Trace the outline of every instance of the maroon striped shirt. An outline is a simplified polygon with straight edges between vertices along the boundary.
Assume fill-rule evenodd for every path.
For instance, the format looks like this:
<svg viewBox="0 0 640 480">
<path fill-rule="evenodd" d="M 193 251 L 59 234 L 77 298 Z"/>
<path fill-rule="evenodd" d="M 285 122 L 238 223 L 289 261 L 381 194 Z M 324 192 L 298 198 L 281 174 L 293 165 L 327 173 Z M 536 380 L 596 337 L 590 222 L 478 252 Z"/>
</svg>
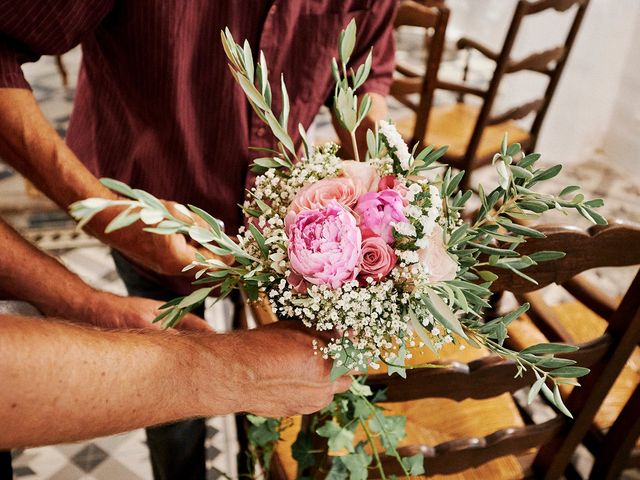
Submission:
<svg viewBox="0 0 640 480">
<path fill-rule="evenodd" d="M 223 220 L 230 234 L 243 222 L 240 208 L 245 188 L 251 181 L 248 169 L 251 157 L 249 146 L 273 147 L 273 139 L 252 111 L 230 74 L 218 32 L 228 25 L 237 41 L 248 39 L 254 50 L 263 49 L 269 67 L 275 106 L 280 105 L 278 81 L 283 72 L 291 100 L 290 131 L 300 122 L 307 128 L 332 91 L 330 58 L 337 55 L 337 35 L 353 16 L 358 24 L 358 39 L 353 63 L 361 63 L 372 46 L 375 54 L 371 76 L 361 90 L 388 94 L 394 60 L 392 21 L 397 0 L 51 0 L 0 0 L 0 87 L 28 88 L 19 65 L 45 54 L 60 54 L 81 43 L 83 56 L 73 112 L 67 136 L 68 145 L 95 175 L 115 178 L 164 198 L 200 206 Z"/>
</svg>

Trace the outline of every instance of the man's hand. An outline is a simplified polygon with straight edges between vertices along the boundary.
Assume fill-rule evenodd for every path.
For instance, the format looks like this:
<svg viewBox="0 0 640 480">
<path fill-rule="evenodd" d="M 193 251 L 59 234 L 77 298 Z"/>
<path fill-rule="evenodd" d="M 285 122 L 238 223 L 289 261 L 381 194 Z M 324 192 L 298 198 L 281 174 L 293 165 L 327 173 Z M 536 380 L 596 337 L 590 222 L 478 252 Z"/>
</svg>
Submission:
<svg viewBox="0 0 640 480">
<path fill-rule="evenodd" d="M 323 359 L 320 353 L 316 354 L 313 349 L 313 340 L 317 340 L 320 347 L 324 345 L 326 337 L 322 337 L 299 322 L 291 321 L 282 321 L 269 326 L 253 330 L 229 334 L 228 339 L 232 357 L 229 365 L 242 365 L 234 375 L 231 381 L 238 394 L 238 409 L 265 416 L 278 417 L 311 413 L 321 409 L 331 402 L 334 394 L 346 391 L 351 384 L 351 377 L 344 376 L 333 382 L 329 379 L 332 361 Z M 205 390 L 202 400 L 206 406 L 208 396 Z M 219 385 L 210 385 L 217 390 Z"/>
<path fill-rule="evenodd" d="M 122 297 L 105 292 L 97 292 L 84 302 L 84 311 L 62 316 L 81 321 L 101 328 L 116 329 L 160 329 L 160 325 L 152 322 L 160 312 L 159 308 L 163 303 L 154 300 L 138 297 Z M 192 314 L 187 314 L 176 328 L 180 330 L 201 331 L 213 331 L 206 321 Z"/>
<path fill-rule="evenodd" d="M 182 272 L 184 267 L 194 261 L 196 252 L 198 252 L 207 258 L 215 258 L 230 265 L 235 261 L 232 256 L 220 257 L 201 247 L 183 234 L 161 235 L 145 232 L 144 229 L 151 226 L 138 221 L 131 225 L 107 234 L 105 230 L 110 221 L 123 210 L 119 208 L 112 207 L 94 217 L 87 226 L 87 230 L 102 241 L 120 252 L 129 259 L 162 275 L 193 277 L 193 271 Z M 193 218 L 188 218 L 175 209 L 175 202 L 163 201 L 168 210 L 177 218 L 207 228 L 209 226 L 194 213 Z"/>
</svg>

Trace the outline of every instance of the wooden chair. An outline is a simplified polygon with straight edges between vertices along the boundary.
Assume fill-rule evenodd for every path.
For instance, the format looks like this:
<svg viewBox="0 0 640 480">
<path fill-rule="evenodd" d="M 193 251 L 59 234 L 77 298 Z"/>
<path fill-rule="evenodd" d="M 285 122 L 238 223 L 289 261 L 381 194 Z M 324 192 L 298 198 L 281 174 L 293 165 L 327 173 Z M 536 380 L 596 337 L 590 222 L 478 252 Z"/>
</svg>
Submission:
<svg viewBox="0 0 640 480">
<path fill-rule="evenodd" d="M 444 6 L 428 6 L 416 1 L 406 0 L 399 5 L 394 24 L 396 30 L 405 26 L 420 27 L 426 29 L 425 45 L 428 51 L 427 68 L 424 76 L 416 74 L 411 67 L 400 62 L 396 62 L 396 75 L 392 84 L 390 94 L 410 108 L 419 111 L 429 111 L 433 100 L 434 91 L 445 42 L 446 33 L 449 17 L 449 10 Z M 424 138 L 426 131 L 428 117 L 425 115 L 416 117 L 414 132 L 414 138 Z M 410 96 L 419 94 L 419 104 L 415 104 Z"/>
<path fill-rule="evenodd" d="M 413 143 L 447 145 L 449 149 L 443 161 L 457 168 L 466 170 L 463 188 L 468 188 L 472 169 L 488 164 L 499 147 L 505 132 L 509 134 L 509 140 L 513 143 L 521 143 L 526 150 L 534 150 L 544 119 L 583 19 L 589 0 L 519 0 L 502 48 L 499 53 L 473 40 L 462 38 L 457 43 L 458 49 L 478 52 L 496 63 L 493 75 L 487 90 L 463 83 L 445 82 L 437 79 L 438 66 L 429 61 L 424 79 L 424 86 L 419 105 L 404 101 L 404 92 L 391 89 L 393 95 L 415 111 L 415 119 L 398 120 L 398 127 L 402 134 Z M 575 16 L 564 45 L 548 49 L 517 60 L 511 58 L 512 50 L 523 21 L 527 17 L 551 9 L 562 13 L 575 6 Z M 498 114 L 491 113 L 503 76 L 522 71 L 529 71 L 548 76 L 549 82 L 543 97 Z M 458 102 L 451 105 L 433 106 L 433 95 L 436 88 L 458 93 Z M 515 122 L 531 114 L 535 114 L 532 126 L 527 130 Z M 401 72 L 406 78 L 420 81 L 422 75 L 413 70 L 404 68 Z M 464 103 L 466 94 L 481 98 L 481 106 Z M 468 63 L 462 80 L 466 81 Z"/>
<path fill-rule="evenodd" d="M 508 342 L 513 348 L 521 349 L 535 343 L 550 341 L 581 343 L 592 341 L 603 333 L 608 325 L 607 319 L 612 318 L 619 304 L 619 299 L 612 298 L 602 292 L 581 275 L 562 283 L 563 289 L 574 297 L 575 301 L 564 302 L 555 306 L 547 304 L 542 296 L 535 292 L 518 295 L 520 302 L 527 301 L 532 305 L 528 315 L 510 325 Z M 635 347 L 598 410 L 583 443 L 594 455 L 595 463 L 589 477 L 594 480 L 618 478 L 621 471 L 627 468 L 640 468 L 640 347 Z M 618 243 L 617 255 L 631 260 L 634 254 L 625 241 Z M 571 388 L 562 388 L 563 397 L 570 396 Z"/>
<path fill-rule="evenodd" d="M 533 473 L 541 478 L 555 479 L 562 476 L 574 450 L 588 431 L 597 412 L 623 366 L 640 339 L 640 274 L 618 308 L 609 318 L 606 330 L 601 336 L 582 345 L 580 350 L 567 356 L 593 371 L 582 379 L 583 386 L 572 391 L 565 402 L 574 415 L 574 420 L 558 415 L 540 424 L 534 424 L 518 406 L 510 394 L 532 383 L 534 379 L 530 372 L 521 378 L 514 378 L 515 367 L 513 363 L 481 350 L 468 348 L 462 352 L 445 352 L 441 361 L 450 365 L 449 369 L 420 369 L 408 371 L 406 380 L 380 373 L 370 374 L 367 383 L 373 388 L 387 388 L 386 408 L 392 413 L 405 415 L 407 419 L 407 436 L 400 449 L 401 455 L 408 456 L 420 453 L 424 454 L 426 471 L 437 478 L 473 479 L 478 478 L 507 479 L 524 478 Z M 594 227 L 586 231 L 568 227 L 546 227 L 547 239 L 531 240 L 524 245 L 528 251 L 559 250 L 567 252 L 567 256 L 559 261 L 543 263 L 529 269 L 527 273 L 540 282 L 537 286 L 501 271 L 501 278 L 495 285 L 495 291 L 509 290 L 520 294 L 532 291 L 552 283 L 564 283 L 582 271 L 597 267 L 640 264 L 640 226 L 614 224 L 606 227 Z M 283 432 L 283 440 L 276 447 L 272 464 L 272 478 L 297 478 L 296 466 L 290 454 L 290 449 L 299 429 L 308 422 L 298 419 L 293 420 L 293 427 Z M 387 473 L 401 474 L 394 458 L 382 456 Z M 264 309 L 257 316 L 269 319 L 269 311 Z M 418 357 L 417 362 L 431 359 Z"/>
<path fill-rule="evenodd" d="M 62 55 L 55 55 L 56 66 L 61 78 L 62 84 L 65 89 L 69 86 L 68 73 L 67 69 L 64 63 Z"/>
</svg>

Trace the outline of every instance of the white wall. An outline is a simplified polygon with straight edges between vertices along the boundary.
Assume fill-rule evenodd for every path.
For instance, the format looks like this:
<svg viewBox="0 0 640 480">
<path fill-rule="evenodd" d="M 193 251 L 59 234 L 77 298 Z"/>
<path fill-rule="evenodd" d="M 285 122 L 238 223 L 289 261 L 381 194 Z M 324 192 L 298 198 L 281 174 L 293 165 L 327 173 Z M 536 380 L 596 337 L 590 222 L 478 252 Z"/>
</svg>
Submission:
<svg viewBox="0 0 640 480">
<path fill-rule="evenodd" d="M 640 0 L 592 0 L 560 83 L 544 123 L 537 149 L 552 161 L 574 162 L 604 146 L 606 137 L 622 123 L 635 119 L 637 127 L 640 96 L 640 69 L 638 65 L 640 46 Z M 516 0 L 448 0 L 452 10 L 450 33 L 455 36 L 465 35 L 482 40 L 497 49 L 501 46 L 516 4 Z M 517 57 L 561 43 L 567 32 L 569 18 L 553 12 L 546 12 L 526 21 L 513 55 Z M 504 84 L 501 93 L 500 104 L 521 104 L 523 99 L 539 97 L 545 84 L 528 74 L 516 74 Z M 619 102 L 626 105 L 634 98 L 635 109 L 626 108 L 624 115 L 617 104 L 620 89 L 624 92 Z M 618 120 L 612 124 L 611 119 L 615 110 Z M 633 39 L 636 47 L 630 48 Z"/>
<path fill-rule="evenodd" d="M 640 41 L 640 13 L 636 18 L 635 34 L 627 53 L 624 67 L 617 92 L 617 99 L 615 103 L 604 144 L 605 150 L 609 158 L 623 165 L 630 171 L 638 175 L 640 174 Z"/>
</svg>

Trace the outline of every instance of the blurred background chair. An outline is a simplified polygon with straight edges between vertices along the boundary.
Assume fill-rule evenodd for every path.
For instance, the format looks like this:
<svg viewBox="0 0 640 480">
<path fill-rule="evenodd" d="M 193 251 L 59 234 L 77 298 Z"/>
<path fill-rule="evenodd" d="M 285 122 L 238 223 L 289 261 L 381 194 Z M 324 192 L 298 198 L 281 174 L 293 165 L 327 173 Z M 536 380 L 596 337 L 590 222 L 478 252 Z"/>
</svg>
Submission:
<svg viewBox="0 0 640 480">
<path fill-rule="evenodd" d="M 560 478 L 568 467 L 575 450 L 595 423 L 594 419 L 608 408 L 609 393 L 640 340 L 640 275 L 638 275 L 618 307 L 607 311 L 605 326 L 593 331 L 588 339 L 577 339 L 581 349 L 566 356 L 591 369 L 591 373 L 582 379 L 582 387 L 564 391 L 567 406 L 574 415 L 574 420 L 560 414 L 536 424 L 528 412 L 511 395 L 536 380 L 533 373 L 527 371 L 523 377 L 514 378 L 515 364 L 483 350 L 467 347 L 463 352 L 451 347 L 444 350 L 439 360 L 450 365 L 449 369 L 419 369 L 407 371 L 407 380 L 381 372 L 371 373 L 366 383 L 374 389 L 387 388 L 387 398 L 383 404 L 389 414 L 398 414 L 407 416 L 406 435 L 400 450 L 402 457 L 422 453 L 429 478 L 456 479 L 520 479 L 534 475 L 538 478 Z M 531 267 L 526 273 L 539 281 L 537 286 L 509 272 L 502 272 L 494 290 L 498 292 L 508 290 L 522 296 L 552 283 L 565 284 L 581 272 L 597 267 L 635 265 L 640 264 L 640 225 L 616 223 L 605 227 L 593 227 L 586 231 L 572 227 L 546 227 L 547 238 L 526 242 L 523 251 L 558 250 L 568 253 L 565 258 Z M 290 450 L 300 428 L 308 428 L 307 420 L 296 417 L 282 434 L 283 439 L 276 447 L 270 470 L 274 478 L 293 479 L 303 474 L 323 478 L 318 471 L 299 472 Z M 387 473 L 402 474 L 394 458 L 382 456 Z M 412 364 L 434 361 L 432 356 L 415 352 Z M 327 446 L 318 438 L 318 459 L 327 458 Z M 265 323 L 274 319 L 263 309 L 254 315 Z M 548 340 L 540 334 L 529 338 L 529 344 Z M 636 405 L 632 405 L 626 413 L 635 420 Z"/>
<path fill-rule="evenodd" d="M 467 84 L 468 64 L 464 71 L 463 83 L 458 83 L 438 80 L 437 70 L 440 66 L 430 59 L 442 57 L 436 46 L 432 44 L 425 76 L 415 70 L 410 70 L 401 67 L 396 70 L 402 75 L 415 80 L 425 78 L 419 103 L 413 105 L 406 101 L 406 92 L 400 87 L 406 80 L 402 78 L 396 80 L 397 86 L 392 88 L 391 94 L 415 112 L 415 116 L 398 121 L 398 127 L 404 137 L 414 143 L 444 145 L 450 146 L 443 162 L 467 171 L 463 187 L 468 187 L 473 169 L 488 164 L 499 147 L 504 133 L 508 133 L 510 141 L 521 143 L 524 149 L 530 150 L 534 149 L 544 119 L 583 19 L 589 0 L 519 0 L 512 21 L 500 52 L 495 52 L 475 40 L 460 38 L 456 48 L 468 50 L 468 56 L 474 50 L 496 63 L 494 73 L 486 89 Z M 519 60 L 512 59 L 512 51 L 524 19 L 550 9 L 560 12 L 574 11 L 574 18 L 564 44 L 535 53 Z M 523 71 L 535 72 L 549 77 L 548 85 L 542 97 L 497 114 L 492 112 L 503 76 Z M 451 105 L 433 105 L 434 90 L 448 90 L 457 94 L 457 102 Z M 516 122 L 532 114 L 536 114 L 531 127 L 525 128 Z M 480 106 L 467 101 L 467 95 L 477 97 L 481 100 Z"/>
<path fill-rule="evenodd" d="M 403 27 L 417 27 L 425 29 L 425 48 L 428 52 L 427 59 L 427 67 L 424 75 L 416 72 L 414 68 L 398 60 L 396 64 L 396 70 L 390 94 L 406 106 L 415 111 L 428 112 L 433 102 L 434 86 L 438 80 L 438 72 L 441 61 L 445 43 L 447 26 L 449 17 L 449 10 L 445 7 L 428 6 L 412 0 L 405 0 L 400 4 L 393 28 L 397 30 Z M 427 126 L 428 115 L 416 115 L 413 136 L 417 138 L 424 138 Z M 415 103 L 414 98 L 417 93 L 420 102 Z"/>
<path fill-rule="evenodd" d="M 62 85 L 66 89 L 69 85 L 69 76 L 68 71 L 64 63 L 62 55 L 56 55 L 55 57 L 56 67 L 61 78 Z"/>
</svg>

